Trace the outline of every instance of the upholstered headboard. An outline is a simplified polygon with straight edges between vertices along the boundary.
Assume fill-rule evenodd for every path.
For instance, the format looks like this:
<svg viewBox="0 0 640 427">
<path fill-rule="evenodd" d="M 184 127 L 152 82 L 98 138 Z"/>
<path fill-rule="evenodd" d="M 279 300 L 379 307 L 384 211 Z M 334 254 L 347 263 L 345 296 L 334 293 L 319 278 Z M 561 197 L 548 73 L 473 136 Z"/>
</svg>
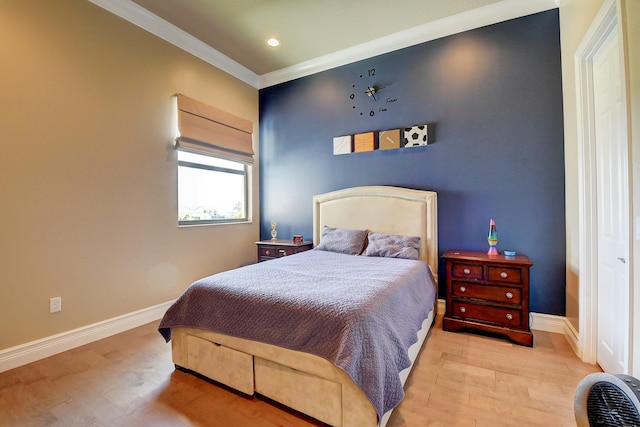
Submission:
<svg viewBox="0 0 640 427">
<path fill-rule="evenodd" d="M 313 196 L 314 246 L 319 244 L 323 226 L 357 229 L 367 229 L 371 231 L 402 235 L 417 236 L 421 237 L 420 258 L 429 264 L 436 279 L 438 270 L 437 206 L 437 192 L 417 190 L 388 186 L 364 186 L 345 189 Z"/>
</svg>

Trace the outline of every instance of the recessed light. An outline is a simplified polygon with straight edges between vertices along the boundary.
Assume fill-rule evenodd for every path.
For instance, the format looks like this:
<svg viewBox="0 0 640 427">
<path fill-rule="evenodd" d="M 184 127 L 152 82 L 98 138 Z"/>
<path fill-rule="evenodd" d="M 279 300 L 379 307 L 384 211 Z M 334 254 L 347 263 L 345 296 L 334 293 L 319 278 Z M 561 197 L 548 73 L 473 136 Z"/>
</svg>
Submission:
<svg viewBox="0 0 640 427">
<path fill-rule="evenodd" d="M 280 42 L 278 39 L 274 38 L 271 38 L 267 40 L 267 44 L 272 47 L 276 47 L 279 46 Z"/>
</svg>

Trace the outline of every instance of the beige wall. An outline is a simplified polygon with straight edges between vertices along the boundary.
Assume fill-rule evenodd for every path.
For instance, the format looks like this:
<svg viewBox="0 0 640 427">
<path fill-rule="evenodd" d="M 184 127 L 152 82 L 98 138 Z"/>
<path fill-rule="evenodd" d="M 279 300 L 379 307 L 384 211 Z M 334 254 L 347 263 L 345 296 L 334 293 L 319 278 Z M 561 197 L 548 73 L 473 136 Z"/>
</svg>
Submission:
<svg viewBox="0 0 640 427">
<path fill-rule="evenodd" d="M 579 258 L 578 187 L 578 161 L 576 91 L 576 79 L 574 63 L 574 55 L 585 34 L 604 2 L 603 0 L 562 0 L 560 10 L 564 107 L 565 140 L 566 198 L 567 248 L 567 317 L 574 327 L 578 329 Z M 640 3 L 636 0 L 625 0 L 623 14 L 626 21 L 626 32 L 629 86 L 627 88 L 630 100 L 631 129 L 630 130 L 632 142 L 630 149 L 632 172 L 632 184 L 631 205 L 633 218 L 640 216 L 640 52 L 637 41 L 640 37 Z M 633 267 L 640 264 L 640 243 L 633 239 L 631 271 L 633 286 L 634 307 L 640 307 L 640 268 Z M 632 368 L 632 375 L 640 375 L 640 341 L 635 339 L 632 343 L 634 356 Z M 634 309 L 633 314 L 632 331 L 640 330 L 640 309 Z M 635 236 L 635 222 L 632 222 L 632 228 Z"/>
<path fill-rule="evenodd" d="M 171 95 L 180 92 L 255 122 L 254 147 L 257 154 L 258 91 L 236 79 L 85 0 L 0 0 L 0 70 L 2 147 L 0 153 L 0 324 L 0 350 L 173 300 L 193 279 L 254 261 L 259 230 L 256 213 L 254 224 L 177 228 L 176 156 L 172 147 Z M 49 297 L 62 296 L 62 313 L 49 314 Z M 254 212 L 258 212 L 257 165 L 252 174 Z"/>
<path fill-rule="evenodd" d="M 563 0 L 559 9 L 560 13 L 563 89 L 563 98 L 565 149 L 566 235 L 567 252 L 566 256 L 567 270 L 566 317 L 578 331 L 579 287 L 579 198 L 577 124 L 575 54 L 584 36 L 603 3 L 603 0 Z"/>
</svg>

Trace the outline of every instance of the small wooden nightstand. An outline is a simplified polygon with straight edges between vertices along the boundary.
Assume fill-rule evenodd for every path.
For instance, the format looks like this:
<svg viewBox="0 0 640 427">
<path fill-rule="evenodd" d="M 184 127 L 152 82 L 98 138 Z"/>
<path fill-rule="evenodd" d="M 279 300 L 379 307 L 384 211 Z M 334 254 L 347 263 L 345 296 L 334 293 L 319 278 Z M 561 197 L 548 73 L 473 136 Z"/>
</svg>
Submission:
<svg viewBox="0 0 640 427">
<path fill-rule="evenodd" d="M 456 331 L 467 328 L 502 334 L 520 345 L 533 346 L 533 337 L 529 325 L 529 269 L 533 264 L 528 257 L 521 255 L 506 257 L 502 255 L 490 255 L 480 252 L 458 251 L 448 251 L 444 254 L 446 281 L 446 312 L 443 318 L 443 329 L 447 331 Z"/>
<path fill-rule="evenodd" d="M 270 260 L 277 258 L 302 252 L 312 249 L 313 242 L 309 241 L 304 241 L 298 245 L 289 240 L 279 240 L 265 240 L 256 242 L 258 254 L 258 262 Z"/>
</svg>

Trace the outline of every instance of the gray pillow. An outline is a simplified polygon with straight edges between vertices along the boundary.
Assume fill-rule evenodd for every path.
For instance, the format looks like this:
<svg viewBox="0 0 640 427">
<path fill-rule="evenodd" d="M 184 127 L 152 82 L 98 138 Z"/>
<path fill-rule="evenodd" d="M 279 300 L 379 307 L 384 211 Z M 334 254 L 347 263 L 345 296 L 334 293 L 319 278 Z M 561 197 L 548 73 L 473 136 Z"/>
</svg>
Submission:
<svg viewBox="0 0 640 427">
<path fill-rule="evenodd" d="M 368 243 L 364 256 L 399 258 L 417 260 L 419 257 L 420 241 L 420 237 L 416 236 L 409 236 L 370 232 L 368 235 Z"/>
<path fill-rule="evenodd" d="M 315 249 L 354 255 L 358 255 L 362 252 L 367 234 L 368 230 L 359 230 L 340 228 L 333 228 L 325 226 L 324 225 L 319 245 Z"/>
</svg>

